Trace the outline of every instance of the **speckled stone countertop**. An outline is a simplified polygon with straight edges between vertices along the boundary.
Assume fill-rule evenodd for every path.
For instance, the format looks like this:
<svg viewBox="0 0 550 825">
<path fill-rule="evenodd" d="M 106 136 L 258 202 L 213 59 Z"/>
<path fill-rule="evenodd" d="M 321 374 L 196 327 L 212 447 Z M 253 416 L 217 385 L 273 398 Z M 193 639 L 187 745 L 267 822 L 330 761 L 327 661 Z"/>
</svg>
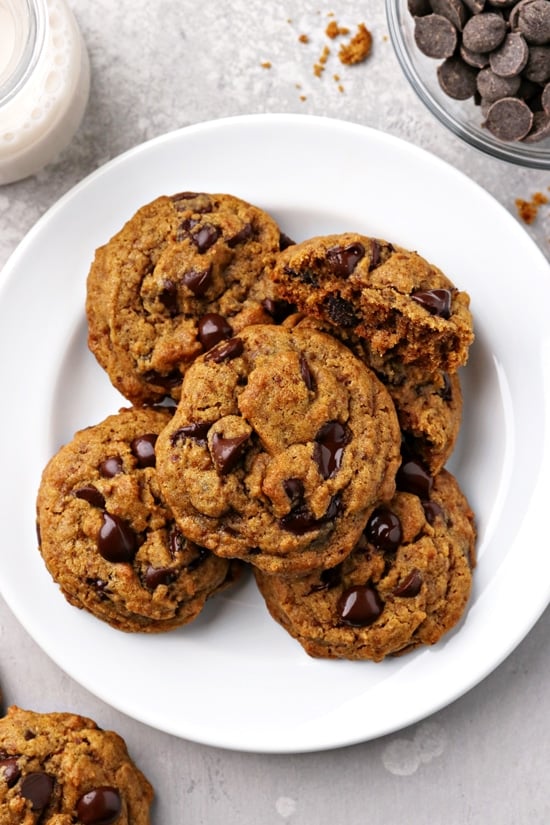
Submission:
<svg viewBox="0 0 550 825">
<path fill-rule="evenodd" d="M 519 221 L 516 199 L 530 201 L 536 192 L 549 192 L 550 173 L 516 167 L 488 158 L 460 142 L 435 121 L 412 92 L 397 63 L 389 39 L 382 0 L 352 0 L 327 6 L 310 0 L 292 0 L 270 5 L 258 0 L 194 3 L 184 0 L 119 0 L 70 0 L 91 56 L 92 82 L 89 105 L 80 131 L 58 160 L 31 179 L 0 188 L 0 266 L 41 215 L 76 183 L 108 160 L 143 141 L 182 126 L 231 115 L 276 112 L 324 115 L 368 125 L 418 144 L 458 168 L 491 193 Z M 483 825 L 542 824 L 550 821 L 547 769 L 550 759 L 550 613 L 548 609 L 522 643 L 487 679 L 449 707 L 407 729 L 370 742 L 327 752 L 281 756 L 232 752 L 188 742 L 151 729 L 115 711 L 70 679 L 43 653 L 0 600 L 0 683 L 5 703 L 47 711 L 50 697 L 63 697 L 64 705 L 118 731 L 156 789 L 153 825 L 257 825 L 331 825 L 335 823 Z M 325 30 L 331 11 L 340 23 L 353 29 L 364 21 L 374 35 L 373 50 L 369 62 L 353 67 L 339 66 L 333 53 L 321 78 L 312 71 L 326 42 Z M 550 205 L 542 204 L 533 223 L 523 227 L 550 259 Z M 298 40 L 301 33 L 309 35 L 308 44 Z"/>
</svg>

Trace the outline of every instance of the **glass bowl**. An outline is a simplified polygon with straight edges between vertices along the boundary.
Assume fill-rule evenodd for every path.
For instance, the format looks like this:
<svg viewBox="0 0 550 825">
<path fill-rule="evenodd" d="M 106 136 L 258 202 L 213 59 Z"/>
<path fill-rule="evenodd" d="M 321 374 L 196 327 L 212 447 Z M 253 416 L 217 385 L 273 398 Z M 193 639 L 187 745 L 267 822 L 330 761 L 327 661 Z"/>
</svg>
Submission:
<svg viewBox="0 0 550 825">
<path fill-rule="evenodd" d="M 414 19 L 408 8 L 407 0 L 386 0 L 386 14 L 391 40 L 399 62 L 404 73 L 417 95 L 435 117 L 453 133 L 470 145 L 496 158 L 526 167 L 546 169 L 550 169 L 550 137 L 534 144 L 519 141 L 507 142 L 492 135 L 483 125 L 483 115 L 479 106 L 475 104 L 472 97 L 464 101 L 455 100 L 444 93 L 439 84 L 437 76 L 437 68 L 442 61 L 425 56 L 417 47 L 414 38 Z"/>
</svg>

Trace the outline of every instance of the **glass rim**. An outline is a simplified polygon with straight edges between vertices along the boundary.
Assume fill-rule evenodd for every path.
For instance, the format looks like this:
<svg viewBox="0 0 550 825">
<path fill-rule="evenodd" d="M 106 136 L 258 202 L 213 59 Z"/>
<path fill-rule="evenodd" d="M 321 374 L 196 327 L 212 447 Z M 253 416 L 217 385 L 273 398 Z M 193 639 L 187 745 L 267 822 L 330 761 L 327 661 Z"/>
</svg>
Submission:
<svg viewBox="0 0 550 825">
<path fill-rule="evenodd" d="M 27 30 L 25 43 L 20 56 L 12 72 L 0 86 L 0 108 L 14 98 L 25 84 L 35 68 L 43 48 L 46 30 L 47 14 L 46 0 L 22 0 L 27 19 Z M 15 4 L 8 0 L 10 6 L 21 5 L 16 0 Z"/>
<path fill-rule="evenodd" d="M 402 20 L 398 0 L 386 0 L 386 15 L 391 42 L 402 70 L 416 95 L 439 121 L 443 125 L 458 137 L 474 148 L 497 159 L 529 168 L 550 169 L 550 150 L 544 152 L 538 151 L 533 147 L 527 147 L 517 143 L 504 143 L 488 135 L 482 135 L 469 124 L 459 120 L 439 103 L 431 93 L 414 65 L 401 33 Z"/>
</svg>

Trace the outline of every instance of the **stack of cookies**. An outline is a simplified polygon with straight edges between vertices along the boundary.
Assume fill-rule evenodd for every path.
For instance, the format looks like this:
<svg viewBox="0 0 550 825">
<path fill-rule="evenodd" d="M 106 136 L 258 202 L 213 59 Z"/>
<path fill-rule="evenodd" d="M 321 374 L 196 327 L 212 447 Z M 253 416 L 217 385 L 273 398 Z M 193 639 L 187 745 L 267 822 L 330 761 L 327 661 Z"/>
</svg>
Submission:
<svg viewBox="0 0 550 825">
<path fill-rule="evenodd" d="M 86 283 L 90 350 L 131 406 L 80 432 L 52 458 L 44 471 L 37 502 L 41 555 L 68 601 L 122 630 L 158 632 L 186 624 L 198 615 L 207 600 L 251 571 L 271 615 L 314 657 L 378 660 L 435 642 L 459 621 L 469 600 L 475 556 L 475 530 L 472 512 L 455 478 L 445 468 L 459 431 L 462 403 L 458 370 L 466 362 L 473 335 L 468 296 L 426 259 L 381 240 L 350 233 L 319 237 L 293 244 L 267 212 L 232 195 L 187 192 L 158 198 L 142 208 L 96 254 Z"/>
</svg>

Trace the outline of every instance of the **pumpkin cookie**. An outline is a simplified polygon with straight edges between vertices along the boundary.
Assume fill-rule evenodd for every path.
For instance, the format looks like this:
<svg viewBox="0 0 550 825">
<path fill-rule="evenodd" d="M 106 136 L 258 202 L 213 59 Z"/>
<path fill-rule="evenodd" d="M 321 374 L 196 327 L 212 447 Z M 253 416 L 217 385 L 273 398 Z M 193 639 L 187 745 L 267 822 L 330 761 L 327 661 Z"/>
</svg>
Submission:
<svg viewBox="0 0 550 825">
<path fill-rule="evenodd" d="M 231 195 L 184 192 L 170 197 L 163 196 L 142 207 L 111 240 L 97 250 L 87 280 L 88 345 L 118 390 L 135 405 L 158 400 L 166 396 L 178 398 L 183 373 L 194 358 L 240 330 L 246 324 L 271 321 L 268 307 L 261 306 L 264 300 L 269 301 L 271 286 L 261 273 L 273 263 L 274 255 L 286 242 L 276 223 L 266 212 Z"/>
<path fill-rule="evenodd" d="M 429 375 L 441 371 L 454 372 L 467 361 L 468 351 L 473 339 L 472 320 L 467 293 L 458 290 L 440 270 L 416 253 L 400 249 L 385 241 L 370 238 L 354 233 L 314 237 L 289 247 L 280 253 L 272 273 L 277 295 L 297 306 L 298 310 L 356 335 L 367 343 L 373 359 L 418 365 Z"/>
<path fill-rule="evenodd" d="M 200 613 L 207 598 L 234 580 L 238 566 L 211 554 L 205 548 L 185 539 L 179 530 L 159 488 L 155 466 L 155 445 L 158 434 L 170 421 L 171 412 L 158 408 L 130 408 L 108 417 L 101 423 L 81 431 L 51 459 L 43 473 L 37 500 L 37 514 L 41 554 L 51 575 L 71 604 L 87 610 L 116 628 L 127 631 L 164 631 L 188 623 Z"/>
<path fill-rule="evenodd" d="M 387 391 L 372 372 L 336 339 L 314 329 L 290 330 L 279 326 L 256 325 L 245 329 L 195 361 L 185 375 L 178 409 L 157 440 L 158 472 L 162 490 L 183 534 L 193 541 L 199 541 L 219 556 L 242 558 L 270 573 L 299 574 L 338 563 L 352 550 L 376 501 L 392 497 L 396 470 L 399 465 L 400 434 L 395 409 Z"/>
<path fill-rule="evenodd" d="M 116 732 L 102 730 L 90 719 L 70 713 L 39 713 L 12 706 L 0 721 L 0 819 L 3 825 L 60 825 L 64 823 L 89 823 L 95 825 L 114 823 L 118 825 L 149 825 L 153 788 L 129 756 L 125 742 Z"/>
<path fill-rule="evenodd" d="M 374 510 L 354 551 L 338 566 L 297 579 L 269 576 L 259 570 L 255 571 L 256 580 L 272 616 L 314 657 L 381 660 L 388 655 L 403 653 L 419 646 L 434 644 L 457 623 L 463 614 L 470 595 L 475 554 L 475 531 L 472 512 L 454 477 L 445 470 L 433 478 L 412 462 L 405 462 L 397 477 L 398 491 L 389 503 L 380 505 Z"/>
</svg>

